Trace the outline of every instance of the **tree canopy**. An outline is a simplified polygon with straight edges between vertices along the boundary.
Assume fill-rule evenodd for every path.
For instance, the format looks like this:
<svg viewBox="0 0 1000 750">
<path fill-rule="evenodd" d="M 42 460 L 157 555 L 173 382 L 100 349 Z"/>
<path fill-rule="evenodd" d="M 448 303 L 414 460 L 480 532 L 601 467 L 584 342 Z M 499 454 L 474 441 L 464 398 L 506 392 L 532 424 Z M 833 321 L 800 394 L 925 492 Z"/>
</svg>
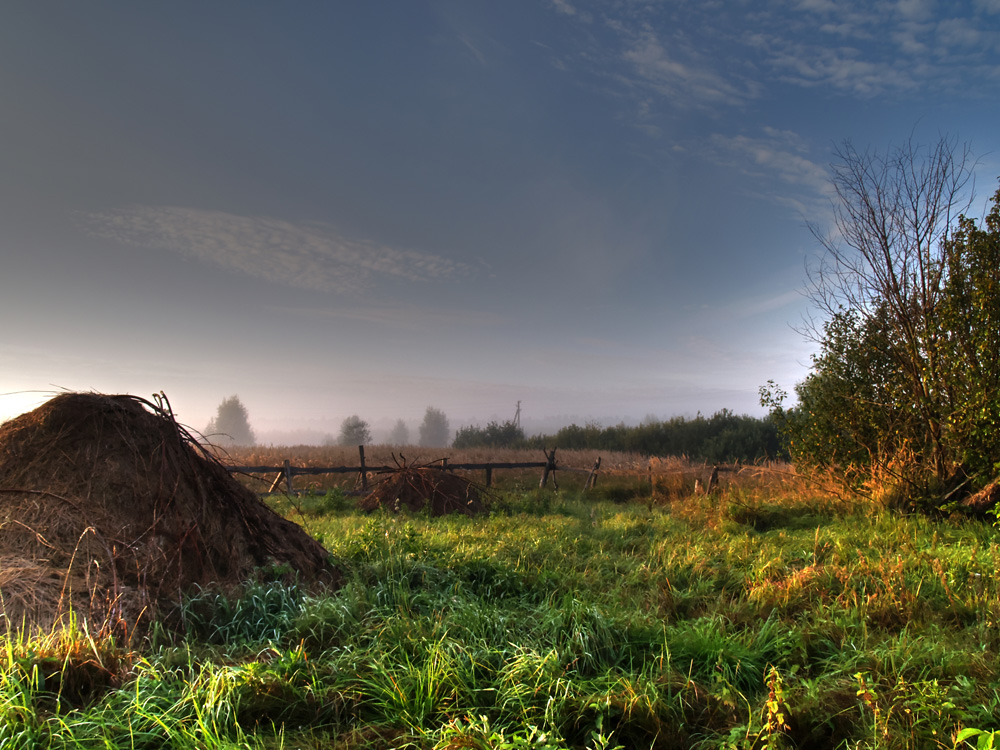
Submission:
<svg viewBox="0 0 1000 750">
<path fill-rule="evenodd" d="M 255 435 L 249 424 L 248 412 L 237 395 L 232 395 L 222 401 L 218 407 L 216 416 L 210 421 L 205 430 L 206 437 L 211 441 L 220 445 L 253 445 L 255 441 Z"/>
<path fill-rule="evenodd" d="M 398 419 L 387 437 L 387 444 L 392 445 L 408 445 L 410 442 L 410 431 L 403 419 Z"/>
<path fill-rule="evenodd" d="M 447 447 L 451 441 L 449 422 L 444 412 L 434 407 L 428 406 L 424 418 L 419 427 L 419 438 L 420 446 L 427 447 Z"/>
<path fill-rule="evenodd" d="M 525 441 L 525 435 L 522 428 L 512 420 L 507 420 L 501 423 L 496 421 L 489 422 L 485 428 L 474 426 L 461 427 L 456 433 L 453 443 L 453 448 L 460 449 L 482 447 L 508 448 L 522 446 Z"/>
<path fill-rule="evenodd" d="M 736 414 L 724 408 L 708 418 L 700 414 L 693 418 L 678 416 L 665 421 L 649 416 L 638 426 L 630 426 L 623 423 L 605 427 L 591 421 L 583 426 L 574 424 L 561 428 L 555 435 L 535 436 L 528 439 L 526 444 L 531 447 L 557 446 L 562 449 L 590 449 L 631 452 L 659 456 L 687 456 L 693 459 L 715 462 L 767 460 L 787 457 L 779 442 L 778 429 L 770 416 L 762 418 Z"/>
<path fill-rule="evenodd" d="M 343 446 L 355 446 L 370 444 L 372 439 L 369 423 L 361 418 L 357 415 L 353 415 L 344 419 L 341 425 L 338 443 Z"/>
<path fill-rule="evenodd" d="M 812 279 L 812 299 L 823 322 L 809 331 L 819 346 L 809 377 L 795 387 L 799 406 L 787 410 L 782 405 L 783 392 L 773 384 L 762 390 L 762 400 L 782 423 L 792 456 L 800 463 L 837 470 L 857 487 L 880 477 L 904 488 L 909 495 L 935 503 L 961 486 L 973 487 L 995 477 L 1000 463 L 1000 277 L 1000 189 L 982 226 L 965 215 L 967 187 L 971 174 L 968 151 L 946 137 L 928 150 L 910 143 L 886 153 L 859 152 L 848 145 L 839 152 L 833 179 L 838 201 L 835 213 L 838 239 L 821 238 L 826 255 Z"/>
</svg>

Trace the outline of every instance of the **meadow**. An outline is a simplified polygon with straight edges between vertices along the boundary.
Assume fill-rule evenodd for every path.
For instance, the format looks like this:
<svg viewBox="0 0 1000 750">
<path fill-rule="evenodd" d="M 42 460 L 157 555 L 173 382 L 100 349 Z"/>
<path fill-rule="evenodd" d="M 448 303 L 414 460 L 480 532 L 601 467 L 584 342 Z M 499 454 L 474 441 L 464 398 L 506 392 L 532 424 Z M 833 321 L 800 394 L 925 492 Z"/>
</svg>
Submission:
<svg viewBox="0 0 1000 750">
<path fill-rule="evenodd" d="M 0 661 L 0 748 L 593 748 L 925 748 L 992 747 L 1000 724 L 999 533 L 991 524 L 957 517 L 907 516 L 782 475 L 747 474 L 709 495 L 690 495 L 681 484 L 658 492 L 634 478 L 602 481 L 594 491 L 538 489 L 535 474 L 505 480 L 488 517 L 362 514 L 342 489 L 269 501 L 326 545 L 345 576 L 341 588 L 325 592 L 279 583 L 274 570 L 239 591 L 200 591 L 181 604 L 180 632 L 157 626 L 127 642 L 58 633 L 6 639 Z"/>
</svg>

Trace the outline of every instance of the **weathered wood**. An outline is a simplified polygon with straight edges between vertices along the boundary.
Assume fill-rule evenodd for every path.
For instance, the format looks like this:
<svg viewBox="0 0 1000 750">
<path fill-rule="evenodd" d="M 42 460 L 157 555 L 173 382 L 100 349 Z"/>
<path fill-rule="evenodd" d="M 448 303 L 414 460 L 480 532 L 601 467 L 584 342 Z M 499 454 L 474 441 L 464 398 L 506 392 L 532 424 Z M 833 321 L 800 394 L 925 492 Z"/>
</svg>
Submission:
<svg viewBox="0 0 1000 750">
<path fill-rule="evenodd" d="M 313 467 L 292 467 L 289 460 L 285 460 L 282 466 L 227 466 L 228 471 L 249 474 L 267 474 L 278 472 L 277 477 L 268 489 L 269 493 L 274 492 L 283 479 L 286 483 L 288 492 L 293 493 L 292 475 L 314 475 L 348 473 L 357 474 L 363 489 L 367 490 L 368 485 L 367 476 L 369 472 L 380 474 L 396 472 L 399 467 L 385 466 L 368 466 L 365 458 L 364 445 L 359 447 L 359 466 Z M 543 473 L 539 487 L 546 487 L 551 476 L 554 489 L 559 490 L 556 474 L 557 470 L 588 474 L 584 488 L 596 486 L 596 478 L 601 462 L 600 457 L 591 469 L 587 469 L 559 466 L 556 461 L 556 449 L 545 451 L 546 462 L 498 462 L 451 464 L 446 457 L 440 460 L 440 468 L 445 471 L 475 471 L 486 470 L 486 487 L 493 486 L 493 471 L 497 469 L 526 469 L 543 468 Z"/>
<path fill-rule="evenodd" d="M 283 469 L 279 470 L 268 490 L 268 493 L 272 493 L 276 491 L 281 482 L 284 478 L 284 473 Z"/>
<path fill-rule="evenodd" d="M 542 468 L 546 466 L 546 462 L 506 462 L 504 463 L 486 463 L 448 464 L 448 470 L 468 470 L 473 471 L 484 470 L 490 467 L 494 469 L 525 469 Z M 312 475 L 336 473 L 358 473 L 361 468 L 357 466 L 339 466 L 335 467 L 293 467 L 296 475 Z M 269 474 L 273 472 L 283 472 L 283 466 L 268 466 L 227 466 L 228 471 L 251 474 Z M 377 466 L 366 466 L 367 472 L 386 473 L 396 471 L 398 467 L 385 465 Z M 559 470 L 586 473 L 590 470 L 558 466 Z"/>
<path fill-rule="evenodd" d="M 367 492 L 368 487 L 367 480 L 367 472 L 365 463 L 364 444 L 358 446 L 360 459 L 360 478 L 362 489 L 363 491 Z"/>
<path fill-rule="evenodd" d="M 543 449 L 547 459 L 544 465 L 543 473 L 539 487 L 543 488 L 547 485 L 548 479 L 551 473 L 554 489 L 558 491 L 558 483 L 555 475 L 556 467 L 555 455 L 557 450 L 554 448 L 551 452 L 547 452 Z"/>
<path fill-rule="evenodd" d="M 598 457 L 585 482 L 584 486 L 584 490 L 596 487 L 597 475 L 601 462 L 601 457 Z"/>
<path fill-rule="evenodd" d="M 311 475 L 343 473 L 357 474 L 361 468 L 357 466 L 340 466 L 336 467 L 293 467 L 296 475 Z M 269 474 L 275 471 L 283 472 L 283 466 L 227 466 L 228 471 L 249 474 Z M 385 466 L 365 466 L 368 472 L 386 472 L 395 470 L 395 467 Z"/>
</svg>

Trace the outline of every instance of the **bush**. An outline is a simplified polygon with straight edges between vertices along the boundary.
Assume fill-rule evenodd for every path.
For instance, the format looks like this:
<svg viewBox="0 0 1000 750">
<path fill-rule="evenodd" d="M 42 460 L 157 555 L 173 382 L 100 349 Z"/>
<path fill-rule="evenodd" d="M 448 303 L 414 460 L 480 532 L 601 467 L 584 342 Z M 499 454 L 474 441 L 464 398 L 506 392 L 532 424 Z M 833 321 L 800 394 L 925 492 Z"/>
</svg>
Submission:
<svg viewBox="0 0 1000 750">
<path fill-rule="evenodd" d="M 492 421 L 484 428 L 474 426 L 462 427 L 457 431 L 453 444 L 453 448 L 460 449 L 484 447 L 501 448 L 517 448 L 523 446 L 525 442 L 525 437 L 522 427 L 509 420 L 502 423 Z"/>
</svg>

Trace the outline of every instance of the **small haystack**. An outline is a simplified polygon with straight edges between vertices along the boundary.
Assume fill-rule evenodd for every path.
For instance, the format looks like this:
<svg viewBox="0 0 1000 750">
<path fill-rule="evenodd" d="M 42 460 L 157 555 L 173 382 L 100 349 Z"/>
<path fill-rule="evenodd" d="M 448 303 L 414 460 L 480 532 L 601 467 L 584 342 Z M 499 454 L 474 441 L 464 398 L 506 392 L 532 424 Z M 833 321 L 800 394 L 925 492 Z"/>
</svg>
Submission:
<svg viewBox="0 0 1000 750">
<path fill-rule="evenodd" d="M 987 513 L 995 508 L 1000 502 L 1000 483 L 995 481 L 990 483 L 977 492 L 964 499 L 960 504 L 966 508 L 973 515 L 981 518 L 986 516 Z"/>
<path fill-rule="evenodd" d="M 253 578 L 261 567 L 274 566 L 306 581 L 335 582 L 336 576 L 327 552 L 298 526 L 273 512 L 250 490 L 242 486 L 176 422 L 164 398 L 154 404 L 133 396 L 67 393 L 56 397 L 37 409 L 0 425 L 0 615 L 4 621 L 0 629 L 43 628 L 66 622 L 70 610 L 92 627 L 130 631 L 137 624 L 165 614 L 191 587 L 209 585 L 234 586 Z"/>
<path fill-rule="evenodd" d="M 468 479 L 440 469 L 427 466 L 408 466 L 404 464 L 397 469 L 382 475 L 358 504 L 361 510 L 368 512 L 380 509 L 396 512 L 405 507 L 414 512 L 419 512 L 428 507 L 432 516 L 460 513 L 471 516 L 486 512 L 490 493 L 487 488 Z"/>
</svg>

